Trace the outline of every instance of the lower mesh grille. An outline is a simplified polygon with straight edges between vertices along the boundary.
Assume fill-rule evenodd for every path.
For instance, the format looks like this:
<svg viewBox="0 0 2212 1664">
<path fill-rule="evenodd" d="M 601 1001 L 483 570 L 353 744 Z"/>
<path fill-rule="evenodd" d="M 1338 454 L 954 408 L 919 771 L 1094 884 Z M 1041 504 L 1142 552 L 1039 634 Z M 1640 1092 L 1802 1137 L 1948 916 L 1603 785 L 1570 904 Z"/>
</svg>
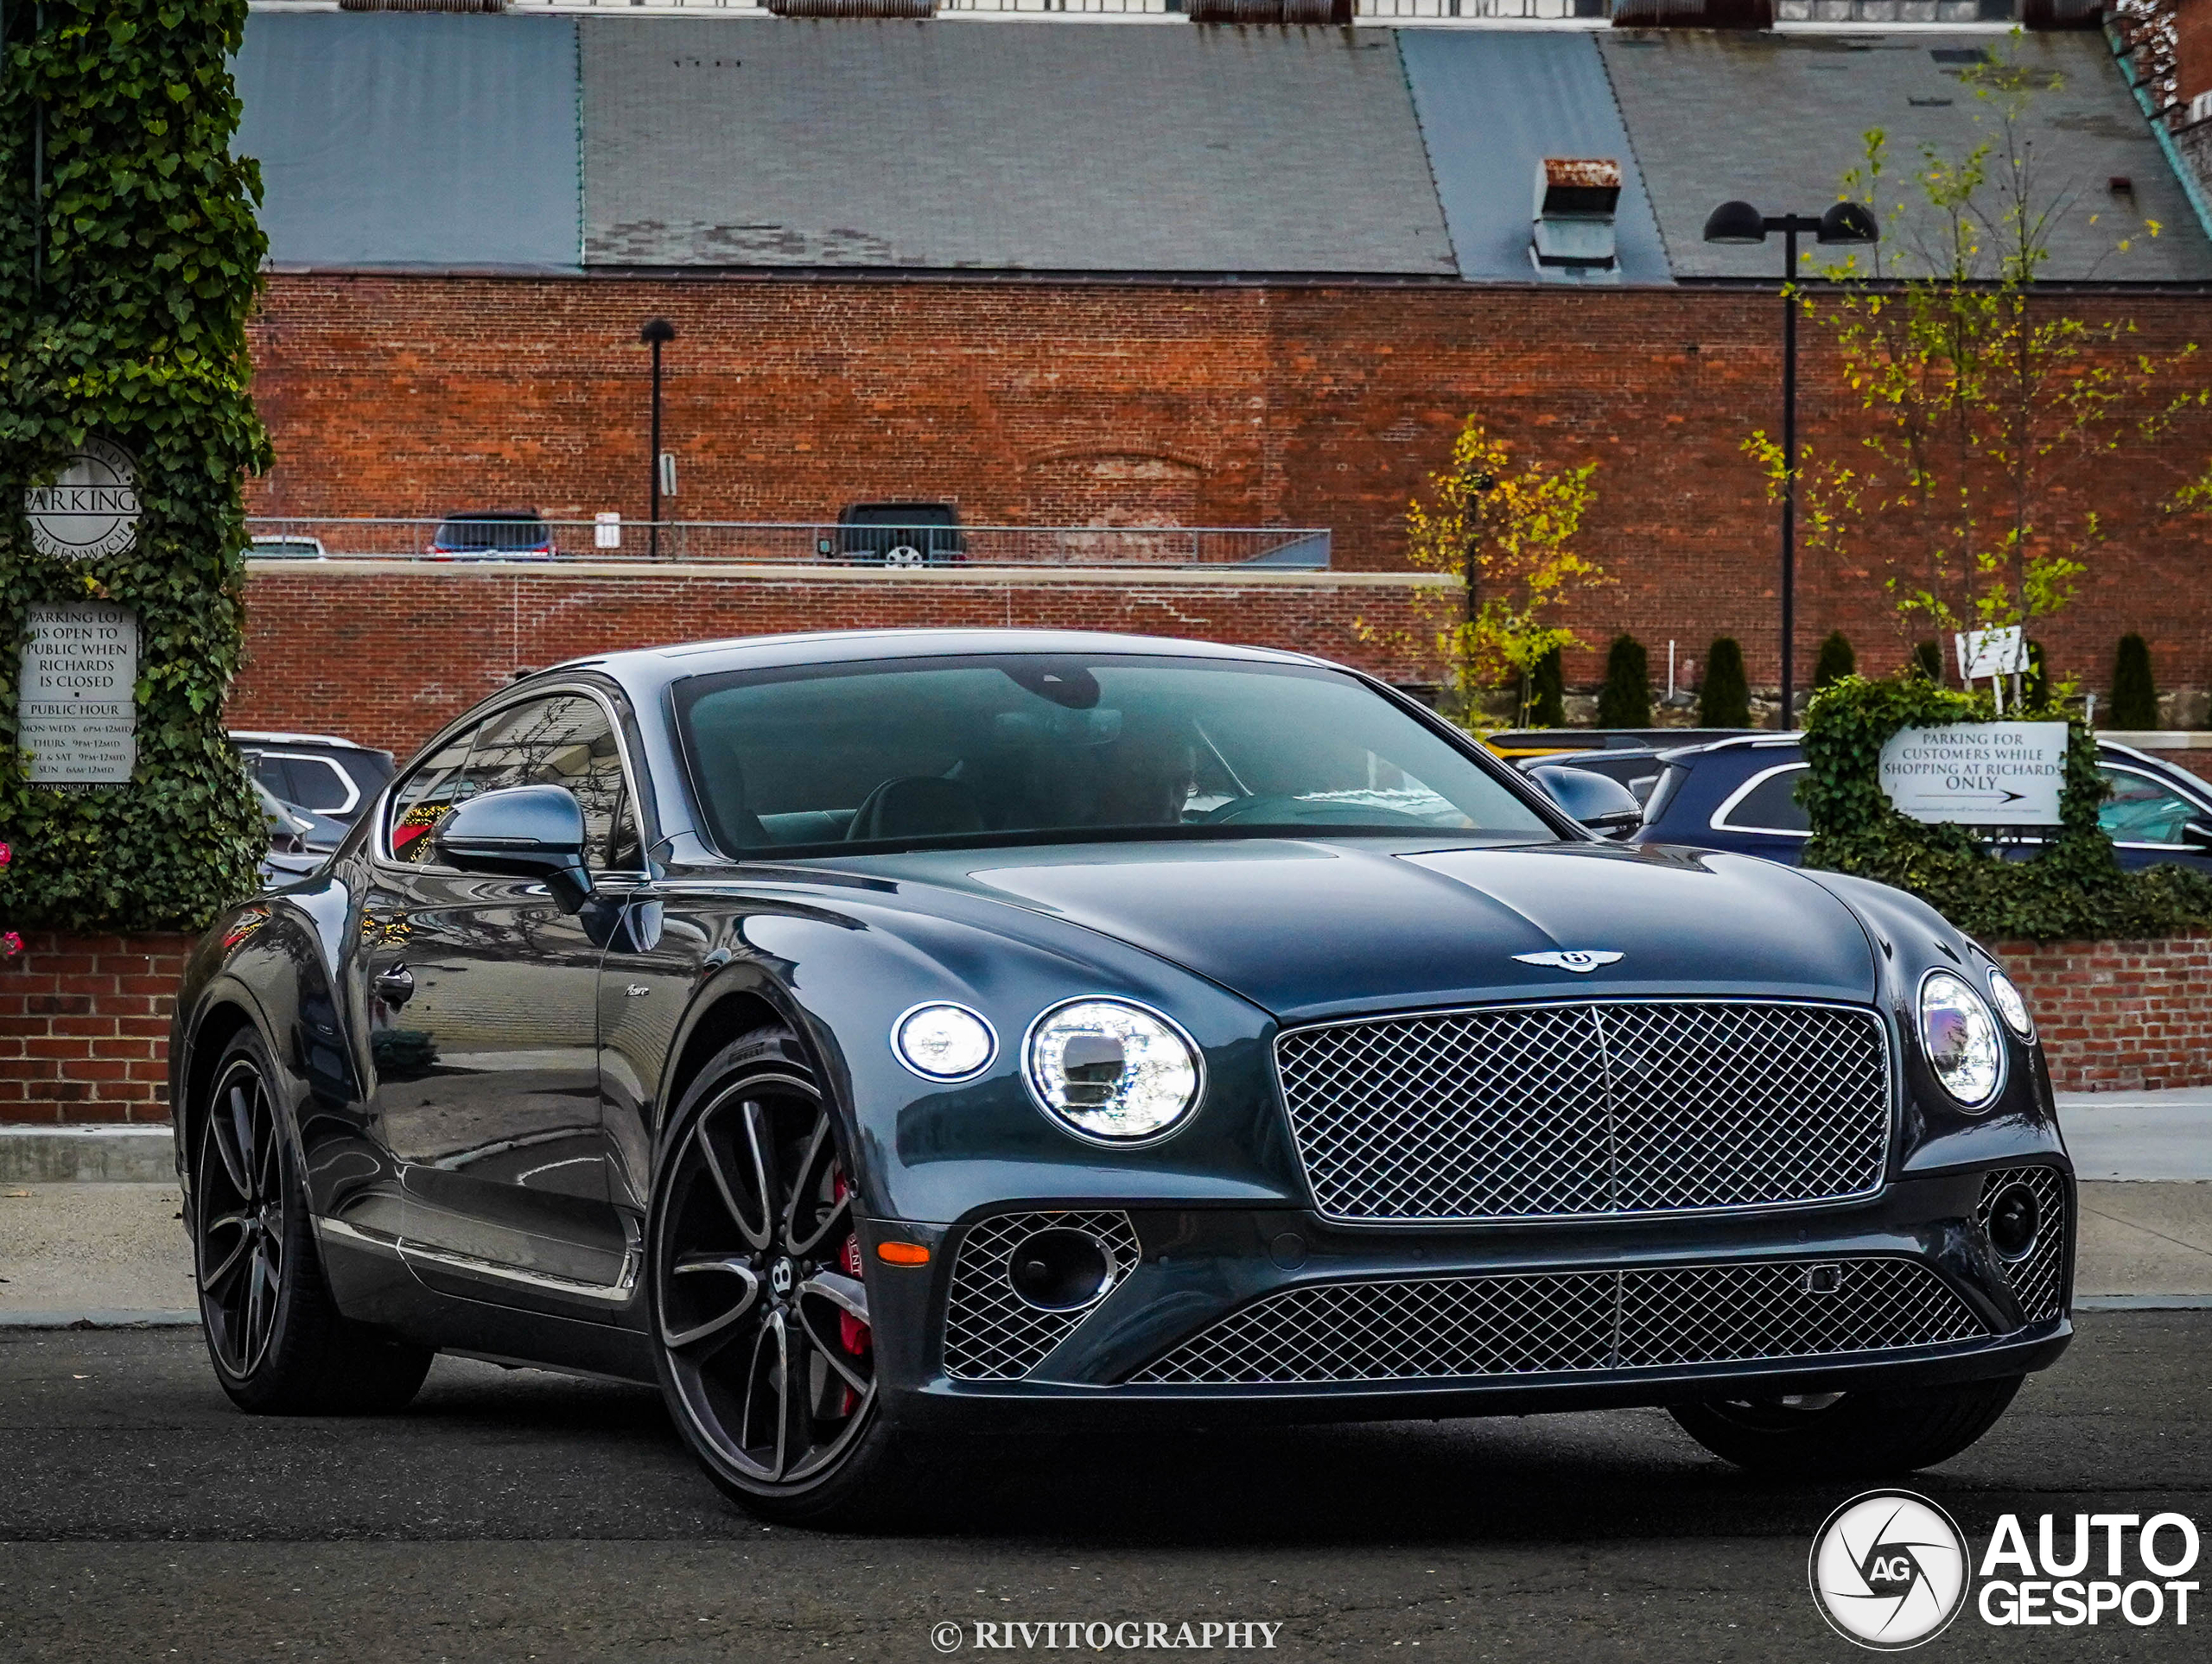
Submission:
<svg viewBox="0 0 2212 1664">
<path fill-rule="evenodd" d="M 1269 1296 L 1184 1342 L 1130 1378 L 1134 1384 L 1263 1385 L 1461 1378 L 1637 1369 L 1720 1362 L 1838 1356 L 1972 1340 L 1988 1332 L 1963 1300 L 1925 1266 L 1908 1260 L 1882 1258 L 1307 1286 Z"/>
<path fill-rule="evenodd" d="M 2030 1253 L 2017 1261 L 1999 1261 L 2027 1323 L 2045 1322 L 2058 1316 L 2062 1308 L 2068 1221 L 2065 1181 L 2056 1168 L 2038 1165 L 1993 1171 L 1985 1178 L 1977 1210 L 1977 1223 L 1986 1233 L 1995 1198 L 2015 1181 L 2026 1184 L 2036 1195 L 2041 1225 Z"/>
<path fill-rule="evenodd" d="M 944 1346 L 946 1375 L 957 1379 L 983 1381 L 1013 1380 L 1025 1376 L 1075 1329 L 1136 1265 L 1141 1250 L 1125 1212 L 1036 1211 L 990 1217 L 968 1229 L 955 1261 L 948 1306 Z M 1017 1294 L 1007 1274 L 1013 1249 L 1039 1229 L 1075 1229 L 1095 1236 L 1105 1248 L 1112 1268 L 1096 1299 L 1077 1311 L 1045 1311 L 1031 1305 Z"/>
</svg>

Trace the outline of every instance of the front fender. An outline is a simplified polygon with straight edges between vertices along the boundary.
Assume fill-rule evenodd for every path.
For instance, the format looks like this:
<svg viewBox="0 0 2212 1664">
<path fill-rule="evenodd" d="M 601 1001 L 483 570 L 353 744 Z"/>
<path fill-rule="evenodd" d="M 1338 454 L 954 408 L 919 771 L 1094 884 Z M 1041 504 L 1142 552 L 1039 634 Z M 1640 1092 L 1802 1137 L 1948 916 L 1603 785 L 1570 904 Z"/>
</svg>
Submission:
<svg viewBox="0 0 2212 1664">
<path fill-rule="evenodd" d="M 835 911 L 766 901 L 727 905 L 666 902 L 660 941 L 684 937 L 700 949 L 683 1020 L 669 1040 L 664 1089 L 649 1115 L 658 1163 L 682 1064 L 718 1044 L 733 996 L 772 1011 L 805 1039 L 850 1125 L 864 1209 L 874 1217 L 947 1223 L 986 1203 L 1019 1198 L 1070 1201 L 1140 1195 L 1263 1204 L 1302 1203 L 1306 1187 L 1278 1106 L 1268 1056 L 1274 1025 L 1266 1012 L 1204 979 L 1081 928 L 1037 920 L 1020 933 L 993 930 L 976 922 L 859 903 Z M 1199 1104 L 1172 1136 L 1143 1148 L 1107 1149 L 1078 1139 L 1046 1115 L 1023 1083 L 1022 1039 L 1047 1007 L 1090 994 L 1129 999 L 1170 1013 L 1200 1045 L 1206 1077 Z M 980 1013 L 998 1035 L 997 1053 L 979 1078 L 951 1084 L 931 1081 L 902 1065 L 890 1045 L 896 1019 L 915 1005 L 934 1000 L 956 1002 Z"/>
</svg>

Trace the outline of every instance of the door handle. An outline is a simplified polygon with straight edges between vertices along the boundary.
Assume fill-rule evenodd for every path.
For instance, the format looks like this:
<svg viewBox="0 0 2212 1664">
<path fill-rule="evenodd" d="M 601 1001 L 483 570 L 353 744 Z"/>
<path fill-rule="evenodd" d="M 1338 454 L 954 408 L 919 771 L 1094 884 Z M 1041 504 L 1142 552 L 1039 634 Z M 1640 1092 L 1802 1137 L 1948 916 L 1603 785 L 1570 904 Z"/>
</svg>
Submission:
<svg viewBox="0 0 2212 1664">
<path fill-rule="evenodd" d="M 404 962 L 376 975 L 372 980 L 372 989 L 378 998 L 393 1006 L 404 1005 L 411 996 L 416 988 L 415 977 Z"/>
</svg>

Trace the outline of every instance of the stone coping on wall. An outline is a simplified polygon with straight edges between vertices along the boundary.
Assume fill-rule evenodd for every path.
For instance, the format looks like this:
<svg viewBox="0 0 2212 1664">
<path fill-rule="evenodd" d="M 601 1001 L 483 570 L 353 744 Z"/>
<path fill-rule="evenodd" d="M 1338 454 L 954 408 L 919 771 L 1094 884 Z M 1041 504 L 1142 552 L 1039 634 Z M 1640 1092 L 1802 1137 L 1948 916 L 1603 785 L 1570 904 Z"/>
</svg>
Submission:
<svg viewBox="0 0 2212 1664">
<path fill-rule="evenodd" d="M 157 1122 L 167 1120 L 167 1049 L 174 994 L 194 938 L 176 934 L 132 936 L 28 932 L 22 954 L 0 962 L 0 1122 L 45 1124 Z M 2212 1084 L 2212 931 L 2141 942 L 1998 943 L 1991 949 L 2020 987 L 2038 1026 L 2056 1090 L 2135 1090 Z"/>
<path fill-rule="evenodd" d="M 340 556 L 322 559 L 257 558 L 250 562 L 249 574 L 314 577 L 340 575 L 601 579 L 628 578 L 683 581 L 754 581 L 774 583 L 817 582 L 983 586 L 1083 585 L 1166 587 L 1232 587 L 1405 589 L 1457 586 L 1461 581 L 1452 574 L 1414 571 L 1355 571 L 1249 565 L 998 566 L 957 564 L 901 568 L 826 562 L 818 564 L 724 562 L 595 561 L 565 557 L 539 561 L 474 560 L 461 562 Z"/>
</svg>

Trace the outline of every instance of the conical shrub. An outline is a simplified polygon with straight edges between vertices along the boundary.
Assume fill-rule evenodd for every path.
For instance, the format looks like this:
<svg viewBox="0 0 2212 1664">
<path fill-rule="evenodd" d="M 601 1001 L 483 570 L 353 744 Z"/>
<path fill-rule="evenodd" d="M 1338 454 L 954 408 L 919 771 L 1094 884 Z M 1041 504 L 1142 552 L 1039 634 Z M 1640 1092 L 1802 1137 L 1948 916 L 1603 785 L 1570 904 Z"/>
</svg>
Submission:
<svg viewBox="0 0 2212 1664">
<path fill-rule="evenodd" d="M 1527 724 L 1533 727 L 1559 727 L 1565 723 L 1563 676 L 1560 649 L 1555 647 L 1535 661 L 1529 675 Z"/>
<path fill-rule="evenodd" d="M 1648 654 L 1644 645 L 1625 632 L 1613 639 L 1608 655 L 1606 675 L 1600 694 L 1597 721 L 1602 728 L 1639 728 L 1651 726 L 1651 703 Z"/>
<path fill-rule="evenodd" d="M 1831 632 L 1822 642 L 1818 651 L 1813 678 L 1814 689 L 1818 690 L 1855 673 L 1855 652 L 1847 637 L 1839 630 Z"/>
<path fill-rule="evenodd" d="M 1750 696 L 1740 643 L 1732 638 L 1717 638 L 1709 648 L 1700 695 L 1699 709 L 1700 726 L 1708 727 L 1747 727 L 1750 724 Z"/>
<path fill-rule="evenodd" d="M 2124 635 L 2118 645 L 2106 726 L 2124 730 L 2152 730 L 2159 726 L 2158 698 L 2147 642 L 2139 634 Z"/>
</svg>

